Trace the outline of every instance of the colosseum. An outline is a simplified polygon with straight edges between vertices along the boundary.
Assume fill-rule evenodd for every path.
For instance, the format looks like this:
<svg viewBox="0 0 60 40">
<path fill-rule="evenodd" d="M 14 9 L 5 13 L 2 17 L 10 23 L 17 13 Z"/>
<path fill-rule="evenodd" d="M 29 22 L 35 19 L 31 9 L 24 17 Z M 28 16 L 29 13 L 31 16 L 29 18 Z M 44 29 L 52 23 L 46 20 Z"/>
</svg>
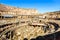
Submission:
<svg viewBox="0 0 60 40">
<path fill-rule="evenodd" d="M 0 5 L 0 40 L 60 40 L 60 11 L 50 12 L 46 12 L 48 13 L 41 14 L 35 9 L 19 8 L 13 7 L 1 4 Z"/>
</svg>

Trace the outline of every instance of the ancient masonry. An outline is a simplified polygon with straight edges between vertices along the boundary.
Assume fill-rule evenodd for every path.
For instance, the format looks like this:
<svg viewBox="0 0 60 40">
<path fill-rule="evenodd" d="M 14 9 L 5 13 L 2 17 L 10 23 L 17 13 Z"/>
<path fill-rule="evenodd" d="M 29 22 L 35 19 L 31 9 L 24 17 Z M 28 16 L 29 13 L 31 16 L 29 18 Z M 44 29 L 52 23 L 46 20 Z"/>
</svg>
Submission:
<svg viewBox="0 0 60 40">
<path fill-rule="evenodd" d="M 36 40 L 40 38 L 36 38 L 39 36 L 43 36 L 41 37 L 55 33 L 60 31 L 60 11 L 52 12 L 48 12 L 44 14 L 39 14 L 39 12 L 35 9 L 30 9 L 20 8 L 12 7 L 0 4 L 0 40 L 30 40 L 35 39 Z M 47 38 L 48 39 L 45 38 L 42 39 L 48 40 L 50 39 Z M 53 40 L 53 38 L 51 39 L 52 40 Z M 41 40 L 41 39 L 40 39 L 40 40 Z"/>
<path fill-rule="evenodd" d="M 4 13 L 2 15 L 6 14 L 9 15 L 7 14 L 16 15 L 33 15 L 34 14 L 35 15 L 39 12 L 35 9 L 31 9 L 19 8 L 12 7 L 3 5 L 0 4 L 0 13 Z"/>
</svg>

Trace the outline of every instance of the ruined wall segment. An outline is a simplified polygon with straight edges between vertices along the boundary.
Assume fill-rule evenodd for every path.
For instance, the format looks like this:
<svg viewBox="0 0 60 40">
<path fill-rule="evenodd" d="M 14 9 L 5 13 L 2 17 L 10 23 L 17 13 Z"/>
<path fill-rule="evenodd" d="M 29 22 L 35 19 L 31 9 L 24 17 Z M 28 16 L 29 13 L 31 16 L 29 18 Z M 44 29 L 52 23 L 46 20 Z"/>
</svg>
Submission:
<svg viewBox="0 0 60 40">
<path fill-rule="evenodd" d="M 35 9 L 30 9 L 20 8 L 12 7 L 0 4 L 0 14 L 5 15 L 6 14 L 17 15 L 35 15 L 39 12 Z"/>
</svg>

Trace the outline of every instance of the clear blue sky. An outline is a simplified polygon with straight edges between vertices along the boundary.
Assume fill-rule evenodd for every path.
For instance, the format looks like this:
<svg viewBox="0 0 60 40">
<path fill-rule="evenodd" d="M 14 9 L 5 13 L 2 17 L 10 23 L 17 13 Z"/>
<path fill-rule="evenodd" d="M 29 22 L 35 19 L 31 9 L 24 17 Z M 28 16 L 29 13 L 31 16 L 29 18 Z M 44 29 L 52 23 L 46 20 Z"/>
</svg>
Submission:
<svg viewBox="0 0 60 40">
<path fill-rule="evenodd" d="M 60 0 L 0 0 L 0 3 L 7 5 L 14 6 L 22 8 L 34 8 L 38 10 L 38 11 L 43 13 L 44 12 L 56 11 L 60 10 Z"/>
</svg>

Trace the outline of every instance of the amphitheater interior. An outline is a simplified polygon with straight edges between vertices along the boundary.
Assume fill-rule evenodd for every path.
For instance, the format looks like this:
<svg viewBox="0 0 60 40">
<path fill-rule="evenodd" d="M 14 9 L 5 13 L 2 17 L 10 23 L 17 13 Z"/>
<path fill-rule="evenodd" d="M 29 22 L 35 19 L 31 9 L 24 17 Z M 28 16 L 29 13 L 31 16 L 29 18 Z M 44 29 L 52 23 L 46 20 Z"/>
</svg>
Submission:
<svg viewBox="0 0 60 40">
<path fill-rule="evenodd" d="M 60 40 L 60 11 L 51 12 L 47 12 L 43 14 L 39 13 L 36 9 L 32 9 L 20 8 L 13 7 L 0 4 L 0 40 Z"/>
</svg>

